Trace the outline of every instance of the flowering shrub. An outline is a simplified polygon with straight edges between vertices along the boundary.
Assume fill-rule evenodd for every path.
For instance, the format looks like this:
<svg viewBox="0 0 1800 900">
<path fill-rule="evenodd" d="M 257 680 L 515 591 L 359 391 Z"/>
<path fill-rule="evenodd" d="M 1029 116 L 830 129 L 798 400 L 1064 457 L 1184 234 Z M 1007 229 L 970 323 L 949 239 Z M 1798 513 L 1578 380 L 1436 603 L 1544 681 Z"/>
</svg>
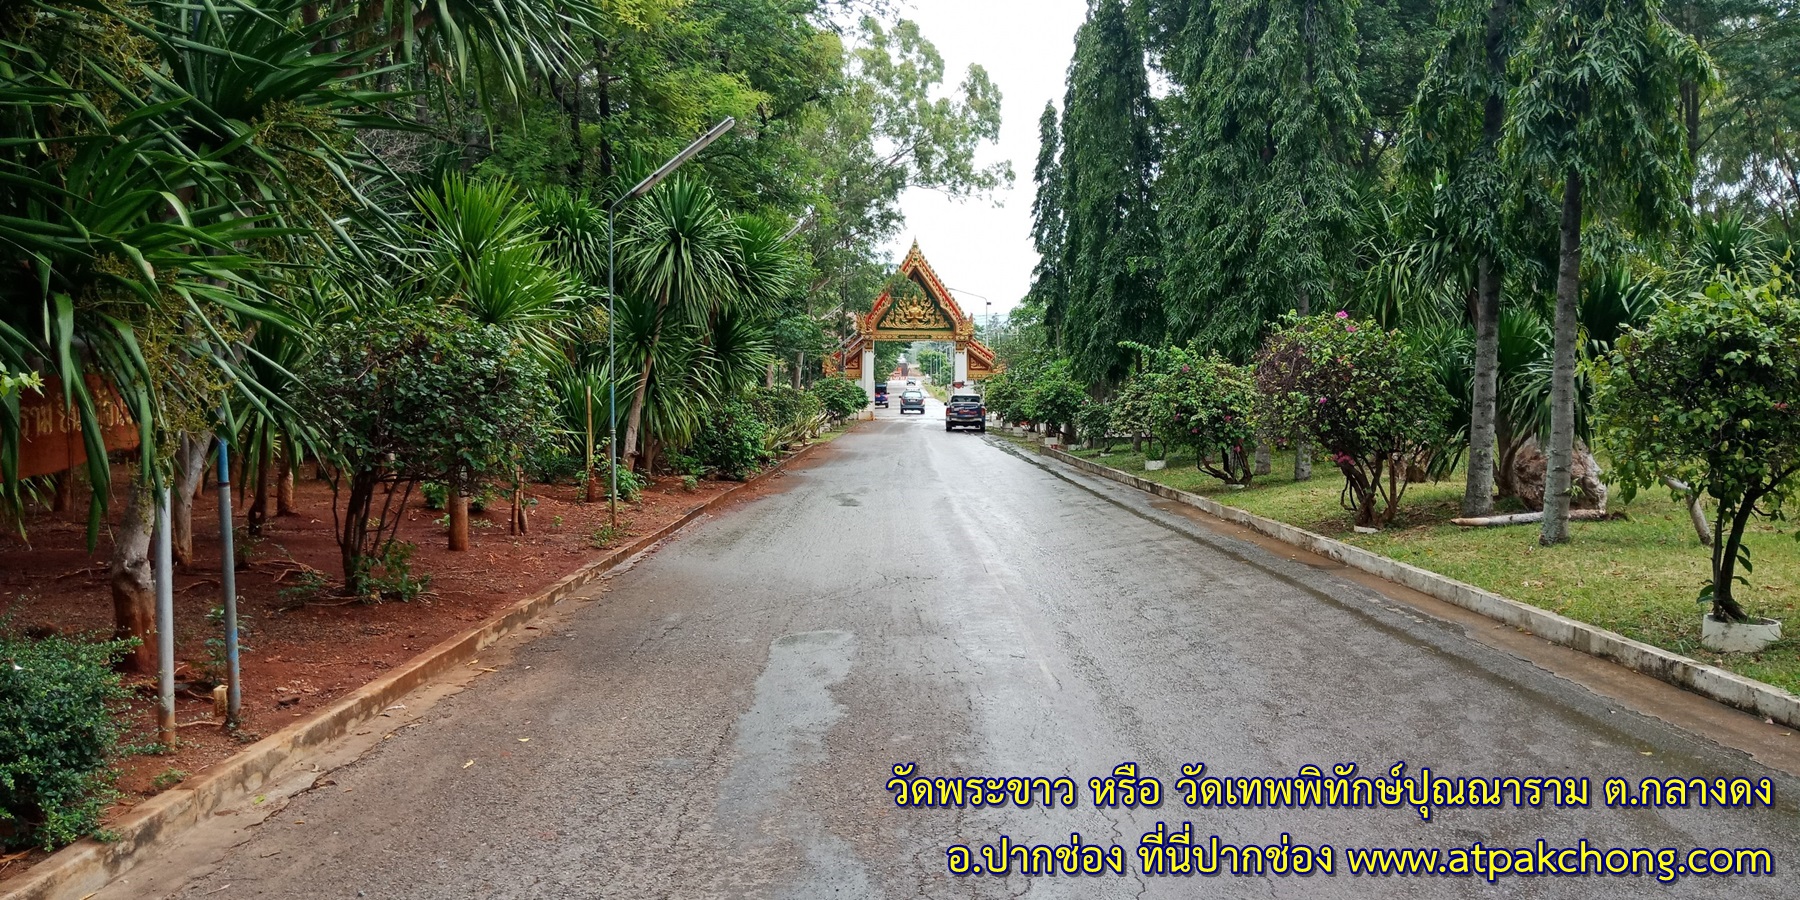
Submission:
<svg viewBox="0 0 1800 900">
<path fill-rule="evenodd" d="M 1156 431 L 1153 416 L 1153 399 L 1159 388 L 1160 374 L 1153 371 L 1145 371 L 1133 376 L 1108 403 L 1111 409 L 1111 430 L 1115 433 L 1127 435 L 1135 440 L 1144 439 L 1144 455 L 1147 460 L 1162 460 L 1166 455 L 1166 444 Z"/>
<path fill-rule="evenodd" d="M 1113 410 L 1110 401 L 1098 400 L 1087 403 L 1077 415 L 1076 426 L 1081 439 L 1104 450 L 1110 451 L 1113 441 L 1108 437 L 1112 429 Z"/>
<path fill-rule="evenodd" d="M 1152 430 L 1169 441 L 1192 447 L 1198 469 L 1229 484 L 1248 485 L 1253 477 L 1249 451 L 1254 446 L 1256 393 L 1251 373 L 1214 353 L 1202 354 L 1194 345 L 1186 347 L 1136 348 L 1146 352 L 1144 370 L 1133 378 L 1147 387 L 1146 410 Z"/>
<path fill-rule="evenodd" d="M 1406 465 L 1440 438 L 1444 407 L 1451 401 L 1428 361 L 1409 351 L 1404 334 L 1340 313 L 1290 319 L 1284 329 L 1270 336 L 1256 360 L 1255 381 L 1262 396 L 1261 409 L 1274 431 L 1302 435 L 1320 445 L 1347 479 L 1340 501 L 1363 528 L 1392 521 L 1406 487 Z"/>
</svg>

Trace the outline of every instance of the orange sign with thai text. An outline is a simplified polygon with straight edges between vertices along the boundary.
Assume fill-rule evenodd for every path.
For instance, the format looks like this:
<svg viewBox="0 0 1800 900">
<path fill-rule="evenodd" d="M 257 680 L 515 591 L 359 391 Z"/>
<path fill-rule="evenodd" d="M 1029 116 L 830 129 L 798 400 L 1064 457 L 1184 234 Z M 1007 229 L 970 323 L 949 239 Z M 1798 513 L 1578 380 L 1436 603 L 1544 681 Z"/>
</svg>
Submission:
<svg viewBox="0 0 1800 900">
<path fill-rule="evenodd" d="M 54 377 L 46 377 L 41 392 L 24 388 L 19 397 L 21 434 L 18 477 L 33 477 L 61 472 L 86 464 L 87 456 L 79 410 L 65 406 L 62 383 Z M 107 451 L 136 449 L 140 444 L 139 431 L 118 394 L 108 382 L 91 375 L 85 380 L 93 398 Z"/>
</svg>

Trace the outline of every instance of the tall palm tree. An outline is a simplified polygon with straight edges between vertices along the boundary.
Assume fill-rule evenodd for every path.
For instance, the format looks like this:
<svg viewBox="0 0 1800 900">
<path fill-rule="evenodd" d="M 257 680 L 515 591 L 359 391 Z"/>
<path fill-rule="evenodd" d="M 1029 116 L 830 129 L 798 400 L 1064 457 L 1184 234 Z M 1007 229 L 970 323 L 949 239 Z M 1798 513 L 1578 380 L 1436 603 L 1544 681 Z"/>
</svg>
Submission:
<svg viewBox="0 0 1800 900">
<path fill-rule="evenodd" d="M 665 344 L 671 331 L 698 328 L 734 298 L 734 282 L 743 267 L 741 233 L 702 183 L 679 177 L 657 188 L 634 210 L 627 230 L 620 240 L 621 268 L 633 297 L 638 372 L 620 448 L 627 468 L 633 468 L 639 455 L 639 440 L 646 402 L 659 355 L 671 352 Z"/>
</svg>

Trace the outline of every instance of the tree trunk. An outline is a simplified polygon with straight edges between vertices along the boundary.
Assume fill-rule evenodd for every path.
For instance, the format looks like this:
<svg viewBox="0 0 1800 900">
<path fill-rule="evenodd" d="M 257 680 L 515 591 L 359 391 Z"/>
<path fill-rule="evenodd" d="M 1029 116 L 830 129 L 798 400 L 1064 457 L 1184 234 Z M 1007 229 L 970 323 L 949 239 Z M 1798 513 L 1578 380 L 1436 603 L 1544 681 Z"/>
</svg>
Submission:
<svg viewBox="0 0 1800 900">
<path fill-rule="evenodd" d="M 794 367 L 792 378 L 793 387 L 798 390 L 803 388 L 803 372 L 805 355 L 803 350 L 796 352 Z"/>
<path fill-rule="evenodd" d="M 54 476 L 54 493 L 52 501 L 52 511 L 59 514 L 71 512 L 72 507 L 76 473 L 74 469 L 70 469 Z"/>
<path fill-rule="evenodd" d="M 120 525 L 114 534 L 114 545 L 110 563 L 111 588 L 115 617 L 115 638 L 137 638 L 139 643 L 124 660 L 127 670 L 143 674 L 155 673 L 158 665 L 157 652 L 154 639 L 155 603 L 152 567 L 148 555 L 154 519 L 154 505 L 149 490 L 135 481 L 126 486 L 130 492 Z"/>
<path fill-rule="evenodd" d="M 1512 498 L 1518 495 L 1515 468 L 1517 456 L 1526 441 L 1525 436 L 1517 435 L 1510 422 L 1505 421 L 1504 416 L 1496 415 L 1497 428 L 1498 458 L 1495 465 L 1494 482 L 1498 498 Z"/>
<path fill-rule="evenodd" d="M 766 366 L 765 383 L 765 388 L 772 388 L 775 386 L 777 367 L 777 363 L 772 357 Z"/>
<path fill-rule="evenodd" d="M 339 539 L 341 566 L 347 592 L 359 596 L 363 593 L 366 570 L 363 560 L 369 519 L 374 492 L 379 480 L 376 472 L 358 472 L 349 478 L 349 493 L 340 524 Z"/>
<path fill-rule="evenodd" d="M 1579 274 L 1581 252 L 1582 182 L 1580 174 L 1571 170 L 1566 176 L 1563 196 L 1556 298 L 1551 396 L 1552 411 L 1544 499 L 1544 519 L 1539 541 L 1545 545 L 1561 544 L 1569 540 L 1568 519 L 1575 435 L 1574 410 L 1574 386 L 1578 330 Z"/>
<path fill-rule="evenodd" d="M 174 484 L 171 502 L 171 553 L 175 564 L 184 567 L 192 566 L 193 560 L 193 502 L 200 488 L 212 439 L 210 435 L 184 433 L 180 437 L 174 461 Z"/>
<path fill-rule="evenodd" d="M 1470 446 L 1462 511 L 1465 517 L 1488 516 L 1493 510 L 1498 382 L 1498 325 L 1504 276 L 1492 246 L 1484 248 L 1477 260 L 1477 286 L 1475 302 L 1475 337 Z M 1504 85 L 1508 60 L 1504 39 L 1512 0 L 1492 0 L 1486 25 L 1484 43 L 1487 73 L 1493 85 Z M 1505 97 L 1497 87 L 1490 90 L 1484 104 L 1482 153 L 1497 156 L 1504 129 Z"/>
<path fill-rule="evenodd" d="M 268 510 L 270 471 L 273 464 L 273 450 L 269 437 L 265 435 L 257 441 L 257 458 L 254 468 L 254 487 L 251 501 L 246 511 L 246 530 L 249 535 L 260 536 L 269 517 Z"/>
<path fill-rule="evenodd" d="M 1312 476 L 1311 451 L 1303 435 L 1296 435 L 1294 445 L 1294 481 L 1308 481 Z M 1303 288 L 1299 294 L 1298 312 L 1300 316 L 1310 315 L 1310 300 L 1308 292 Z"/>
<path fill-rule="evenodd" d="M 1269 475 L 1272 470 L 1272 463 L 1270 447 L 1268 441 L 1260 435 L 1255 444 L 1253 474 L 1258 475 Z"/>
<path fill-rule="evenodd" d="M 1736 601 L 1733 593 L 1735 570 L 1738 561 L 1743 532 L 1762 494 L 1747 491 L 1728 523 L 1726 516 L 1727 508 L 1721 503 L 1718 515 L 1717 540 L 1713 549 L 1713 615 L 1726 621 L 1740 622 L 1748 621 L 1749 617 Z"/>
<path fill-rule="evenodd" d="M 460 485 L 460 479 L 452 477 L 448 486 L 447 507 L 449 526 L 448 547 L 449 551 L 467 551 L 470 545 L 469 534 L 469 500 Z"/>
<path fill-rule="evenodd" d="M 1477 260 L 1477 310 L 1470 445 L 1462 510 L 1463 517 L 1483 517 L 1491 514 L 1493 507 L 1495 462 L 1498 350 L 1498 321 L 1500 310 L 1501 279 L 1493 258 L 1484 252 Z"/>
<path fill-rule="evenodd" d="M 628 414 L 627 425 L 621 448 L 624 470 L 633 471 L 638 457 L 639 430 L 647 396 L 648 384 L 654 361 L 655 338 L 652 337 L 651 352 L 647 354 L 641 370 L 639 383 L 634 389 L 632 403 Z"/>
<path fill-rule="evenodd" d="M 277 491 L 276 496 L 278 517 L 294 516 L 298 514 L 295 498 L 295 470 L 298 464 L 290 448 L 285 448 L 279 456 L 277 472 Z"/>
<path fill-rule="evenodd" d="M 1712 547 L 1714 538 L 1701 504 L 1702 498 L 1700 492 L 1684 482 L 1669 476 L 1662 476 L 1663 484 L 1686 496 L 1686 506 L 1698 539 L 1703 546 Z"/>
</svg>

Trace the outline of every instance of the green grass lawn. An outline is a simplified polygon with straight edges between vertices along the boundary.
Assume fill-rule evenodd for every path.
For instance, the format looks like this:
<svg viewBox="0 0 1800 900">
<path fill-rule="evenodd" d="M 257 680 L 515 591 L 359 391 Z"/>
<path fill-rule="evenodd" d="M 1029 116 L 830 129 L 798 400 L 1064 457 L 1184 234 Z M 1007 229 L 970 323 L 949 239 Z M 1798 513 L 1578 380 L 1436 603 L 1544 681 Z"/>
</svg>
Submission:
<svg viewBox="0 0 1800 900">
<path fill-rule="evenodd" d="M 1330 464 L 1316 464 L 1311 482 L 1292 481 L 1292 454 L 1276 456 L 1272 472 L 1243 491 L 1228 491 L 1219 481 L 1196 470 L 1191 454 L 1171 453 L 1164 471 L 1144 472 L 1142 456 L 1123 446 L 1102 459 L 1095 450 L 1077 450 L 1076 455 L 1270 518 L 1307 529 L 1555 612 L 1800 693 L 1800 575 L 1800 542 L 1763 522 L 1753 522 L 1746 538 L 1756 570 L 1738 597 L 1749 612 L 1784 620 L 1788 637 L 1758 654 L 1718 654 L 1699 645 L 1699 617 L 1704 609 L 1692 600 L 1709 575 L 1709 551 L 1697 541 L 1684 508 L 1661 489 L 1641 493 L 1632 503 L 1620 502 L 1616 488 L 1608 510 L 1626 513 L 1627 520 L 1572 523 L 1572 542 L 1555 548 L 1539 546 L 1537 524 L 1492 528 L 1462 528 L 1448 523 L 1458 514 L 1463 488 L 1461 473 L 1444 482 L 1415 484 L 1405 493 L 1398 519 L 1379 535 L 1354 534 L 1350 515 L 1338 505 L 1344 480 Z"/>
</svg>

